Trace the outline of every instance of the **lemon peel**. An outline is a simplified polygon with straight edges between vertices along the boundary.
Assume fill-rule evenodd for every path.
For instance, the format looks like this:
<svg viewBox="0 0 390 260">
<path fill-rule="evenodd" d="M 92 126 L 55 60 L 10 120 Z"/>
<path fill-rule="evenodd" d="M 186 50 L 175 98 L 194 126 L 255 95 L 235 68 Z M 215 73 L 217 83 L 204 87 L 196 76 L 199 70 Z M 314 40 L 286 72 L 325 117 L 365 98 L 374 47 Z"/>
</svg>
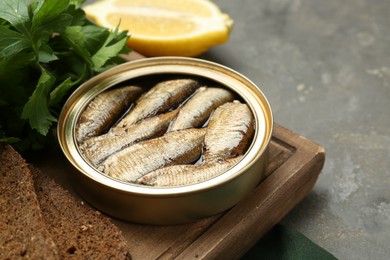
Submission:
<svg viewBox="0 0 390 260">
<path fill-rule="evenodd" d="M 84 7 L 86 14 L 99 25 L 114 29 L 119 24 L 119 30 L 128 30 L 131 36 L 127 43 L 128 47 L 146 56 L 196 56 L 206 51 L 210 48 L 217 45 L 225 43 L 228 39 L 233 22 L 229 15 L 222 13 L 218 6 L 207 0 L 135 0 L 131 1 L 119 0 L 103 0 Z"/>
</svg>

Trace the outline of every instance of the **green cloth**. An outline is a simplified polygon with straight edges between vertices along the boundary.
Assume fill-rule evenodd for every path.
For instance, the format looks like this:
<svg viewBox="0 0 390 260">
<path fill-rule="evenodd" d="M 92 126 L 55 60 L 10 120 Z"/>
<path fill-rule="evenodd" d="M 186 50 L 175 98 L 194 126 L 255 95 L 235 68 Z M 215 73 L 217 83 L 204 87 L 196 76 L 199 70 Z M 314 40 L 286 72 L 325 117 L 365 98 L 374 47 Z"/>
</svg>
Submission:
<svg viewBox="0 0 390 260">
<path fill-rule="evenodd" d="M 313 242 L 302 234 L 292 229 L 280 224 L 278 224 L 262 238 L 244 255 L 243 260 L 257 259 L 276 260 L 332 260 L 337 259 L 331 254 Z"/>
</svg>

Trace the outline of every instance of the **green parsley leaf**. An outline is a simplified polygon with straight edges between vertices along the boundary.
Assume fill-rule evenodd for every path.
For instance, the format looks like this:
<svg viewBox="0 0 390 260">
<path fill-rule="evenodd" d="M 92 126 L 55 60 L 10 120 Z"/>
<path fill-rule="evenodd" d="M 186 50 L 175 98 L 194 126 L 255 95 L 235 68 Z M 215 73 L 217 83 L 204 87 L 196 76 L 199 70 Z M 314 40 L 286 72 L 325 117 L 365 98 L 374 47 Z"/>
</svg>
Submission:
<svg viewBox="0 0 390 260">
<path fill-rule="evenodd" d="M 31 48 L 31 45 L 28 39 L 23 35 L 4 26 L 0 26 L 0 58 L 5 60 L 6 59 L 10 59 L 16 55 L 17 54 L 29 48 Z"/>
<path fill-rule="evenodd" d="M 124 45 L 126 44 L 127 38 L 127 33 L 118 33 L 117 29 L 110 33 L 103 45 L 92 57 L 92 61 L 94 65 L 95 70 L 96 70 L 103 66 L 107 61 L 113 57 L 114 57 L 122 50 Z"/>
<path fill-rule="evenodd" d="M 48 0 L 44 1 L 40 0 L 39 3 L 38 7 L 35 9 L 35 13 L 32 20 L 32 26 L 31 31 L 35 31 L 44 24 L 52 21 L 57 19 L 68 7 L 69 3 L 69 0 L 63 0 L 59 1 L 53 0 Z"/>
<path fill-rule="evenodd" d="M 23 149 L 37 149 L 43 147 L 50 139 L 49 131 L 56 121 L 65 100 L 77 86 L 96 74 L 123 61 L 118 54 L 129 52 L 126 48 L 127 32 L 110 31 L 106 28 L 99 27 L 86 18 L 85 13 L 80 7 L 84 0 L 0 0 L 0 141 L 13 142 L 18 141 L 14 146 Z"/>
<path fill-rule="evenodd" d="M 4 142 L 12 144 L 12 143 L 16 143 L 20 141 L 20 139 L 15 137 L 0 137 L 0 142 Z"/>
<path fill-rule="evenodd" d="M 62 36 L 67 43 L 89 64 L 93 67 L 93 63 L 91 57 L 102 45 L 105 40 L 109 34 L 108 30 L 103 28 L 87 25 L 89 26 L 71 26 L 67 27 Z"/>
<path fill-rule="evenodd" d="M 38 56 L 39 56 L 39 62 L 44 63 L 48 63 L 55 60 L 58 60 L 58 58 L 54 53 L 54 52 L 50 46 L 46 44 L 43 44 L 40 49 Z"/>
<path fill-rule="evenodd" d="M 60 84 L 50 93 L 49 104 L 50 107 L 52 107 L 56 106 L 61 103 L 61 102 L 63 99 L 68 93 L 71 88 L 78 83 L 77 81 L 75 82 L 72 81 L 70 77 L 68 77 Z"/>
<path fill-rule="evenodd" d="M 29 35 L 30 30 L 31 26 L 31 22 L 29 12 L 30 5 L 28 0 L 2 0 L 0 3 L 0 18 L 7 21 L 20 32 L 25 35 Z"/>
<path fill-rule="evenodd" d="M 30 124 L 32 128 L 37 130 L 40 134 L 45 135 L 47 134 L 52 123 L 57 121 L 55 117 L 50 113 L 48 106 L 48 95 L 56 79 L 47 71 L 42 67 L 41 68 L 42 73 L 36 88 L 29 100 L 24 107 L 21 118 L 24 119 L 28 119 Z"/>
</svg>

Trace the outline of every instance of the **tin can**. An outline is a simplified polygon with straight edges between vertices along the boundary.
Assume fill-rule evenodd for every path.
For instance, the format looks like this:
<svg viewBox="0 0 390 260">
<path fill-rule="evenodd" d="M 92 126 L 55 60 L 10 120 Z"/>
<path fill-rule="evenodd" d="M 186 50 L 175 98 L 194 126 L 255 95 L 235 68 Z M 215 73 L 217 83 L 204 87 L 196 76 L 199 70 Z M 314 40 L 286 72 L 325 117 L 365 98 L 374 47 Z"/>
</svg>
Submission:
<svg viewBox="0 0 390 260">
<path fill-rule="evenodd" d="M 59 118 L 58 127 L 58 137 L 61 148 L 69 161 L 77 169 L 73 175 L 75 188 L 84 199 L 99 210 L 107 214 L 117 218 L 138 223 L 164 225 L 191 222 L 228 210 L 249 194 L 263 178 L 267 160 L 267 149 L 272 135 L 273 123 L 272 112 L 268 101 L 259 88 L 247 78 L 234 70 L 212 62 L 193 58 L 175 57 L 159 57 L 138 60 L 119 65 L 92 78 L 79 87 L 69 98 L 65 104 Z M 255 122 L 255 131 L 253 141 L 241 161 L 224 173 L 212 179 L 192 185 L 166 188 L 145 186 L 119 181 L 99 172 L 86 161 L 80 153 L 75 137 L 75 127 L 80 114 L 90 101 L 100 93 L 126 81 L 157 75 L 178 75 L 202 78 L 213 81 L 236 93 L 251 109 Z"/>
</svg>

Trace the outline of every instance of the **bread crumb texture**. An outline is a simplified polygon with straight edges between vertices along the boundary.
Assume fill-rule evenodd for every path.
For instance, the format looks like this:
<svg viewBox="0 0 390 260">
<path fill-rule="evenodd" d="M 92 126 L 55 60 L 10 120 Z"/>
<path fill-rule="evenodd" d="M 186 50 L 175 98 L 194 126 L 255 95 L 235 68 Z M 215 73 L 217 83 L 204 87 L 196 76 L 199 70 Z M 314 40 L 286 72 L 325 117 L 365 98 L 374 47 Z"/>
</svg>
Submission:
<svg viewBox="0 0 390 260">
<path fill-rule="evenodd" d="M 110 222 L 108 218 L 78 201 L 48 176 L 35 167 L 27 165 L 23 158 L 10 146 L 6 145 L 1 149 L 0 164 L 0 229 L 2 234 L 0 238 L 0 259 L 17 259 L 21 258 L 42 259 L 131 259 L 126 242 L 119 229 Z"/>
</svg>

